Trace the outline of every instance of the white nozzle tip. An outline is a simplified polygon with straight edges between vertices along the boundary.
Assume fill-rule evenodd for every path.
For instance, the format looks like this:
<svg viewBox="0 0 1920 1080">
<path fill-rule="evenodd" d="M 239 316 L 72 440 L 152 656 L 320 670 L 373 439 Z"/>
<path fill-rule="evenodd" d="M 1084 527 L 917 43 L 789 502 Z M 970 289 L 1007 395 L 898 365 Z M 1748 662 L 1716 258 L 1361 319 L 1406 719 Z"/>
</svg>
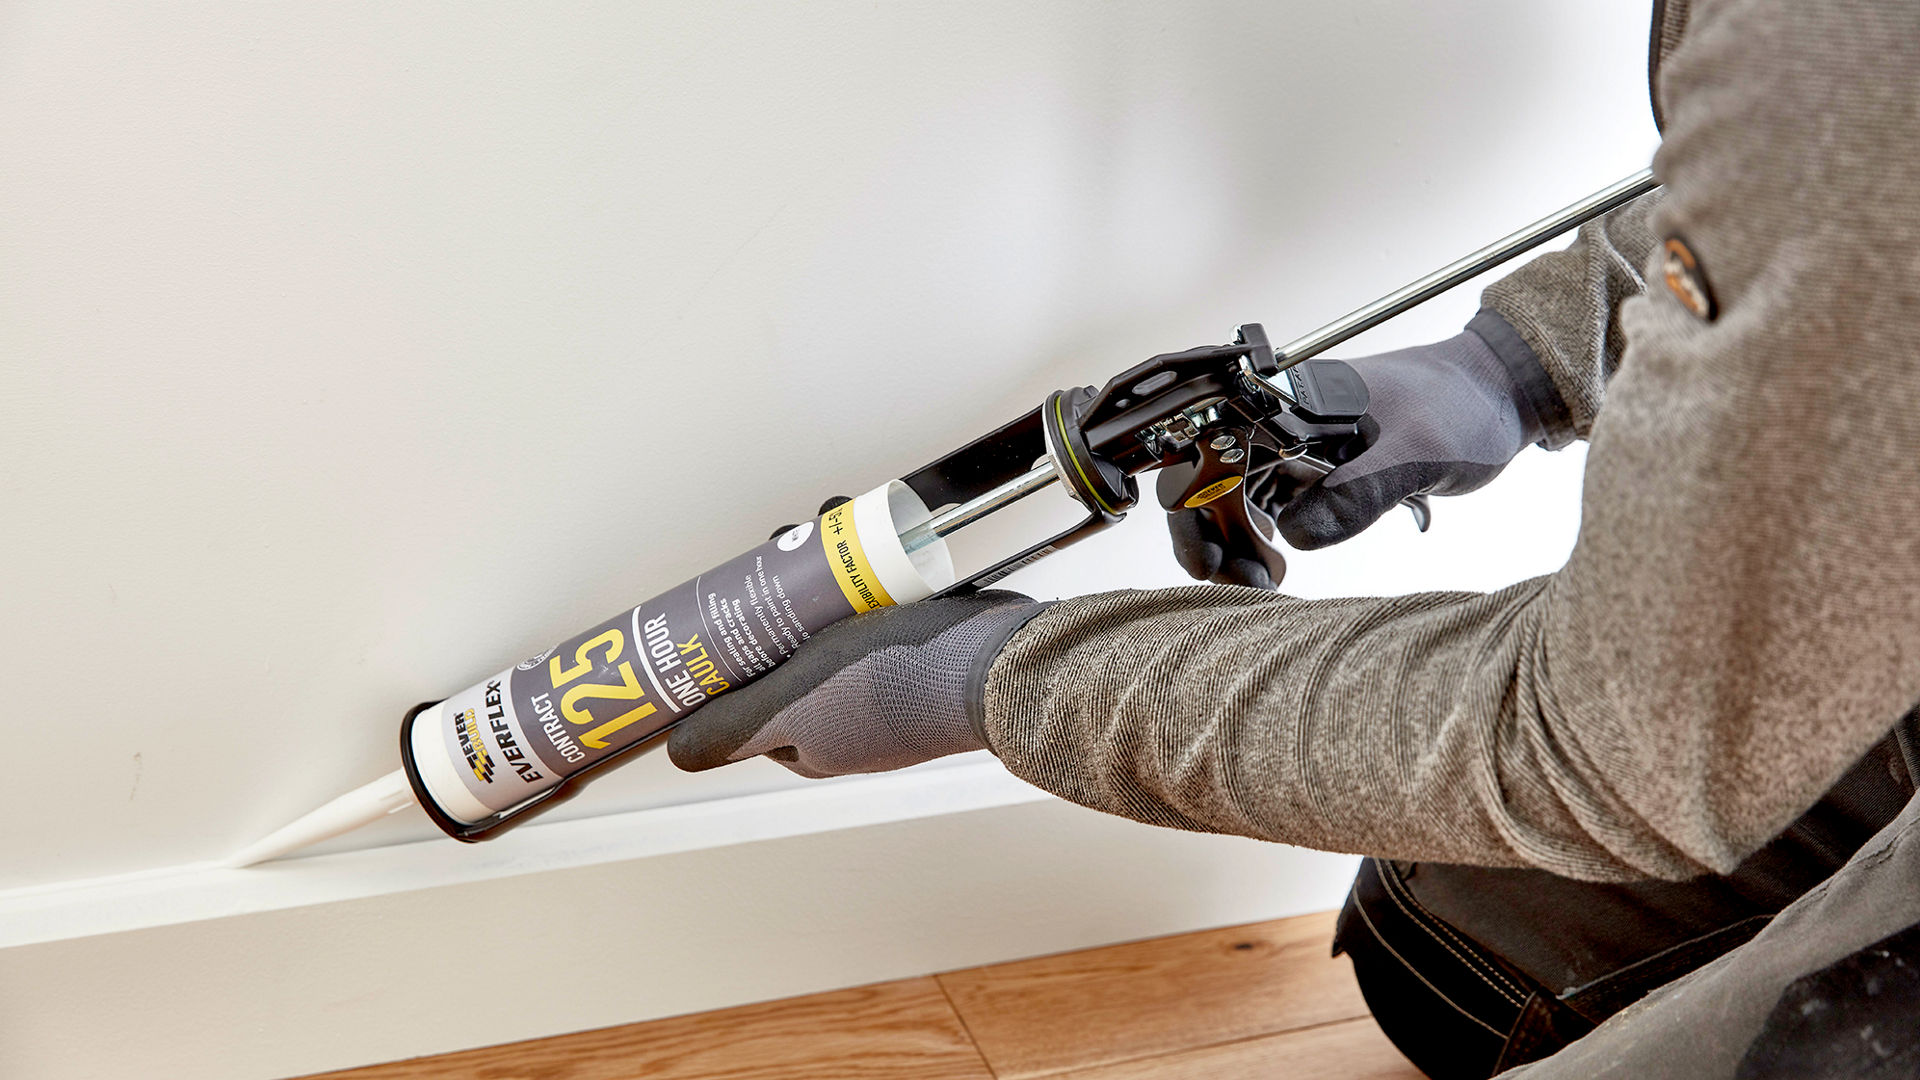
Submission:
<svg viewBox="0 0 1920 1080">
<path fill-rule="evenodd" d="M 414 803 L 413 792 L 403 771 L 397 770 L 379 779 L 345 794 L 246 847 L 223 861 L 223 865 L 230 868 L 242 868 L 283 856 L 370 823 Z"/>
<path fill-rule="evenodd" d="M 252 844 L 222 861 L 220 866 L 236 869 L 249 867 L 285 853 L 276 842 L 278 832 Z"/>
</svg>

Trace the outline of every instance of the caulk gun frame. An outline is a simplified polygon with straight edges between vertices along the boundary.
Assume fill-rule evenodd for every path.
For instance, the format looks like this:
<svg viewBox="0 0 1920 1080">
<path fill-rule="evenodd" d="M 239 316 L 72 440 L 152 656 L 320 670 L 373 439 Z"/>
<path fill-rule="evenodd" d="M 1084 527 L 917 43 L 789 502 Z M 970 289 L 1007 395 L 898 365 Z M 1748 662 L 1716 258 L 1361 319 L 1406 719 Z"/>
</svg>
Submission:
<svg viewBox="0 0 1920 1080">
<path fill-rule="evenodd" d="M 1326 472 L 1358 448 L 1328 425 L 1301 422 L 1295 413 L 1301 403 L 1281 379 L 1325 351 L 1566 232 L 1658 188 L 1651 170 L 1641 170 L 1274 350 L 1257 323 L 1238 328 L 1233 343 L 1156 356 L 1113 379 L 1098 392 L 1056 393 L 1042 406 L 903 478 L 929 506 L 941 507 L 940 524 L 924 523 L 920 531 L 941 537 L 1060 480 L 1090 512 L 1085 520 L 952 586 L 945 593 L 977 589 L 1117 522 L 1126 508 L 1099 502 L 1075 476 L 1104 466 L 1128 477 L 1191 458 L 1194 438 L 1219 430 L 1266 431 L 1284 456 L 1300 456 Z M 1423 496 L 1406 500 L 1423 532 L 1431 519 Z M 1032 466 L 1038 455 L 1050 459 L 1051 469 Z M 1047 409 L 1063 405 L 1050 424 Z M 1066 404 L 1078 405 L 1067 417 Z"/>
<path fill-rule="evenodd" d="M 1117 523 L 1139 499 L 1134 476 L 1193 458 L 1198 439 L 1231 430 L 1240 439 L 1262 431 L 1262 442 L 1285 454 L 1314 447 L 1333 460 L 1343 459 L 1357 435 L 1360 414 L 1326 417 L 1308 414 L 1288 389 L 1273 393 L 1244 374 L 1277 375 L 1273 350 L 1261 325 L 1252 323 L 1236 328 L 1233 342 L 1156 355 L 1124 372 L 1099 389 L 1085 387 L 1055 392 L 1033 411 L 902 479 L 929 505 L 942 507 L 942 535 L 1058 481 L 1089 512 L 1082 521 L 953 585 L 947 593 L 982 588 L 1022 567 Z M 1028 465 L 1045 458 L 1046 468 Z M 920 538 L 910 530 L 908 544 Z"/>
</svg>

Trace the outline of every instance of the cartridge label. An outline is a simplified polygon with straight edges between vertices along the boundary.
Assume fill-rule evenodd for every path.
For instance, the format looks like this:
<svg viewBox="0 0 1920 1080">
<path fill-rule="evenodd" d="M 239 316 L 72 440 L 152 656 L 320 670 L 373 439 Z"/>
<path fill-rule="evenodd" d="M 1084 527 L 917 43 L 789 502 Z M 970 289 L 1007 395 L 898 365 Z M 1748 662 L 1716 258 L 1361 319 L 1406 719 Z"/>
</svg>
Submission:
<svg viewBox="0 0 1920 1080">
<path fill-rule="evenodd" d="M 795 527 L 724 564 L 616 616 L 448 700 L 442 712 L 446 748 L 464 784 L 481 803 L 496 811 L 509 809 L 583 768 L 663 732 L 712 698 L 751 681 L 781 663 L 814 633 L 855 613 L 893 604 L 867 559 L 848 503 Z"/>
</svg>

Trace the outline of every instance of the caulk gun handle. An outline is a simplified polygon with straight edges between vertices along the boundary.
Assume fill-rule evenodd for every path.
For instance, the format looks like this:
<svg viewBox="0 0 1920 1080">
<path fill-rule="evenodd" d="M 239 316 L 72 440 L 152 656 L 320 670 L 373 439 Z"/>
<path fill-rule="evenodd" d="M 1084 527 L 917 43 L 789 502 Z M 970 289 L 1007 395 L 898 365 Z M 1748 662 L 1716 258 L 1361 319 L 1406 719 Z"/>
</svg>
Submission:
<svg viewBox="0 0 1920 1080">
<path fill-rule="evenodd" d="M 1286 574 L 1286 555 L 1274 535 L 1276 526 L 1271 516 L 1250 497 L 1247 469 L 1253 434 L 1251 429 L 1220 433 L 1195 445 L 1195 459 L 1162 468 L 1155 487 L 1160 504 L 1171 514 L 1189 514 L 1207 523 L 1219 542 L 1223 557 L 1218 567 L 1185 566 L 1196 577 L 1211 569 L 1210 581 L 1276 589 Z M 1177 555 L 1182 543 L 1176 539 Z"/>
</svg>

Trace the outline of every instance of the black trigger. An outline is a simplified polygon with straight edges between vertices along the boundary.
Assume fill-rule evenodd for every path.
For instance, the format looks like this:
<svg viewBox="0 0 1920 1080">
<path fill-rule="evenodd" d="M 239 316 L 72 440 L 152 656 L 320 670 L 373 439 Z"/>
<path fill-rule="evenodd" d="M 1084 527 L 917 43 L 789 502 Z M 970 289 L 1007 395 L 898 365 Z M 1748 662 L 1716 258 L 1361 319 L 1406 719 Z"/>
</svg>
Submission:
<svg viewBox="0 0 1920 1080">
<path fill-rule="evenodd" d="M 1403 502 L 1413 515 L 1417 530 L 1422 533 L 1428 531 L 1432 520 L 1430 500 L 1428 496 L 1421 494 L 1407 497 Z"/>
</svg>

